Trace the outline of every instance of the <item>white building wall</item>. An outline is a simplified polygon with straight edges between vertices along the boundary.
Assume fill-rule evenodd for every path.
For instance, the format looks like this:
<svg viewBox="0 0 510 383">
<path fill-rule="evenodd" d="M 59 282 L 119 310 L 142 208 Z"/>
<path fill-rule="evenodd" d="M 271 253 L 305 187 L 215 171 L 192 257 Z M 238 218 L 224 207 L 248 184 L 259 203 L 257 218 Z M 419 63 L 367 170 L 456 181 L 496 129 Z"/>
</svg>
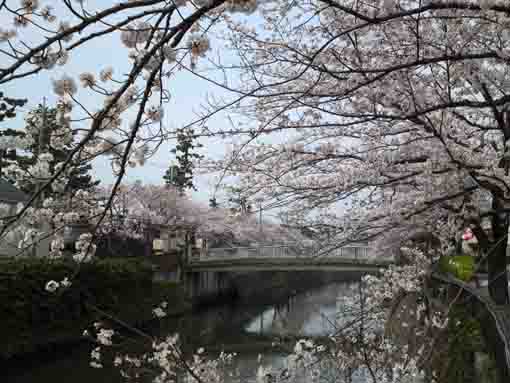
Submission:
<svg viewBox="0 0 510 383">
<path fill-rule="evenodd" d="M 49 253 L 51 238 L 44 238 L 39 241 L 34 252 L 33 250 L 29 250 L 22 252 L 18 246 L 23 239 L 25 233 L 21 230 L 17 230 L 17 223 L 13 223 L 8 229 L 0 238 L 0 257 L 5 256 L 18 256 L 22 255 L 29 256 L 47 257 Z M 15 215 L 17 204 L 7 203 L 11 206 L 8 215 Z M 47 234 L 51 231 L 50 226 L 48 225 L 40 229 Z M 5 204 L 7 202 L 0 202 Z"/>
<path fill-rule="evenodd" d="M 15 256 L 20 254 L 20 250 L 18 247 L 19 242 L 23 239 L 23 232 L 16 230 L 16 222 L 0 237 L 0 256 Z M 12 204 L 4 202 L 0 202 L 0 203 L 7 204 L 11 207 L 7 214 L 10 215 L 14 214 L 16 211 L 16 204 Z"/>
</svg>

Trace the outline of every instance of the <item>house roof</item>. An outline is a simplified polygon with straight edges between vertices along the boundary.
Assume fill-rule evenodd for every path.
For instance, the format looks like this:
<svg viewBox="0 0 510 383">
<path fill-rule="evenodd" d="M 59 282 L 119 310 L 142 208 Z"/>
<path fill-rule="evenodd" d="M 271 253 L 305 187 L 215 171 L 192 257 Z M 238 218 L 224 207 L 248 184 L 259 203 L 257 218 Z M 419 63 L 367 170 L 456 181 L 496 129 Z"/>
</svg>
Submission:
<svg viewBox="0 0 510 383">
<path fill-rule="evenodd" d="M 0 202 L 16 203 L 21 202 L 26 202 L 29 198 L 25 193 L 21 191 L 4 179 L 0 177 Z"/>
</svg>

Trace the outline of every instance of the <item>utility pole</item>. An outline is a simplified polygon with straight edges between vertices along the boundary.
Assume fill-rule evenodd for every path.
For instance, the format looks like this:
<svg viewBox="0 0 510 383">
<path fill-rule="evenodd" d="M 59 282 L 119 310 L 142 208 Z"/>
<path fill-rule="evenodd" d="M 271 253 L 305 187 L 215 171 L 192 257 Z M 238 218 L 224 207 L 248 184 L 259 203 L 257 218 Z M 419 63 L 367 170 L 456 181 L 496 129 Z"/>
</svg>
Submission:
<svg viewBox="0 0 510 383">
<path fill-rule="evenodd" d="M 262 227 L 262 204 L 259 204 L 259 228 L 261 234 L 263 230 Z"/>
<path fill-rule="evenodd" d="M 258 198 L 257 197 L 256 202 L 259 206 L 259 217 L 258 222 L 259 228 L 259 232 L 261 235 L 263 231 L 262 222 L 262 198 Z"/>
<path fill-rule="evenodd" d="M 5 154 L 6 151 L 4 150 L 0 150 L 0 177 L 2 177 L 3 169 L 3 167 L 2 167 Z"/>
<path fill-rule="evenodd" d="M 39 127 L 38 148 L 37 153 L 37 157 L 44 153 L 49 146 L 50 138 L 50 134 L 49 127 L 47 123 L 47 114 L 46 97 L 43 98 L 42 110 L 41 123 Z M 37 207 L 42 207 L 44 199 L 44 190 L 42 190 L 39 196 L 37 203 Z M 40 180 L 38 182 L 38 191 L 43 187 L 44 181 Z"/>
<path fill-rule="evenodd" d="M 40 127 L 39 136 L 39 150 L 38 148 L 39 153 L 38 154 L 42 153 L 46 148 L 49 144 L 49 128 L 47 124 L 47 114 L 46 97 L 43 97 L 42 112 L 42 122 Z"/>
<path fill-rule="evenodd" d="M 46 97 L 43 97 L 42 110 L 41 120 L 39 126 L 38 137 L 37 160 L 41 154 L 45 152 L 49 145 L 50 138 L 50 134 L 49 127 L 47 123 L 47 114 Z M 44 184 L 44 180 L 38 180 L 36 184 L 36 191 L 40 193 L 38 197 L 34 202 L 37 209 L 43 206 L 44 198 L 44 190 L 42 190 Z M 37 256 L 37 246 L 32 243 L 32 252 L 33 256 Z M 40 229 L 44 229 L 41 226 Z"/>
</svg>

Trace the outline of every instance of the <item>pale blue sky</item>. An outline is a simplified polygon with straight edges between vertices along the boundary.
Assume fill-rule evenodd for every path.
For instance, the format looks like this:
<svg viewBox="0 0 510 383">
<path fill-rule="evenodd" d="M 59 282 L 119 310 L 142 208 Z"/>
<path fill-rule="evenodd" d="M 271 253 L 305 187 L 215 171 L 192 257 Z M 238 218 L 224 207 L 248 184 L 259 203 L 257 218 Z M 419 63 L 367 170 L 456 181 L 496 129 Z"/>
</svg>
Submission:
<svg viewBox="0 0 510 383">
<path fill-rule="evenodd" d="M 28 103 L 22 110 L 27 111 L 39 104 L 45 96 L 50 105 L 55 103 L 56 98 L 52 91 L 51 80 L 59 78 L 65 73 L 72 75 L 76 80 L 81 72 L 92 72 L 97 75 L 104 67 L 112 66 L 119 77 L 128 72 L 130 68 L 127 49 L 120 43 L 120 33 L 116 32 L 93 40 L 72 54 L 68 63 L 63 67 L 57 67 L 50 71 L 44 71 L 33 77 L 14 81 L 0 88 L 12 97 L 28 98 Z M 172 96 L 170 102 L 165 105 L 164 125 L 170 128 L 180 127 L 195 119 L 195 112 L 201 109 L 200 105 L 204 102 L 207 94 L 217 99 L 233 100 L 236 96 L 188 72 L 183 70 L 165 84 Z M 124 181 L 131 182 L 139 180 L 146 184 L 150 183 L 159 184 L 163 182 L 162 177 L 174 155 L 169 152 L 174 146 L 174 142 L 167 142 L 161 146 L 158 153 L 142 167 L 129 168 Z M 217 178 L 212 175 L 196 177 L 194 181 L 199 191 L 191 193 L 194 199 L 206 203 L 212 195 Z M 201 140 L 204 146 L 202 153 L 209 158 L 221 158 L 230 142 L 219 139 Z M 214 59 L 220 57 L 224 64 L 235 64 L 235 57 L 224 47 L 222 42 L 210 36 L 212 50 L 207 54 Z M 114 180 L 109 163 L 106 158 L 94 162 L 94 176 L 106 184 L 110 183 Z M 91 111 L 97 111 L 103 104 L 103 100 L 92 92 L 81 89 L 76 97 Z M 231 123 L 226 114 L 218 114 L 206 123 L 212 130 L 229 129 Z M 83 0 L 90 10 L 104 9 L 108 3 L 113 4 L 114 0 Z M 279 134 L 257 140 L 274 143 L 286 141 L 293 133 L 286 131 Z M 41 41 L 41 35 L 20 28 L 18 34 L 24 41 Z M 260 25 L 262 20 L 254 15 L 243 19 L 251 26 L 263 33 Z M 23 113 L 19 113 L 19 118 L 11 122 L 11 127 L 23 127 Z M 0 11 L 0 25 L 5 26 L 13 24 Z M 205 69 L 208 63 L 204 60 L 198 62 L 198 70 Z M 40 0 L 41 5 L 55 4 L 54 0 Z M 60 19 L 64 21 L 73 21 L 67 16 Z M 277 212 L 265 212 L 265 217 Z M 235 121 L 237 116 L 229 116 Z M 128 123 L 128 118 L 124 118 L 124 123 Z M 216 78 L 221 81 L 221 77 Z"/>
<path fill-rule="evenodd" d="M 52 91 L 51 79 L 59 78 L 63 73 L 72 74 L 76 79 L 81 72 L 88 71 L 98 74 L 100 70 L 108 66 L 114 67 L 117 74 L 124 73 L 129 69 L 129 62 L 127 58 L 128 50 L 121 45 L 118 32 L 99 39 L 72 54 L 68 63 L 63 67 L 58 67 L 54 70 L 42 72 L 34 77 L 18 80 L 1 87 L 11 97 L 28 98 L 28 104 L 20 110 L 19 117 L 10 124 L 14 127 L 21 127 L 23 123 L 22 118 L 25 111 L 29 110 L 41 102 L 46 96 L 48 104 L 52 104 L 57 100 Z M 181 71 L 167 83 L 173 98 L 165 106 L 165 115 L 164 124 L 169 127 L 179 127 L 193 120 L 194 112 L 199 110 L 207 94 L 217 97 L 230 97 L 225 91 L 185 71 Z M 163 175 L 173 155 L 169 153 L 174 143 L 166 143 L 160 147 L 159 153 L 143 167 L 129 169 L 126 179 L 130 181 L 141 180 L 145 183 L 161 183 Z M 193 194 L 194 198 L 204 201 L 208 200 L 212 192 L 213 177 L 200 176 L 195 180 L 199 191 Z M 219 158 L 224 152 L 226 143 L 218 139 L 210 139 L 201 141 L 204 145 L 204 154 L 210 157 Z M 112 182 L 113 178 L 107 159 L 94 162 L 94 175 L 105 183 Z M 81 89 L 78 94 L 79 101 L 94 111 L 103 104 L 93 92 Z M 215 128 L 228 127 L 229 123 L 225 115 L 219 115 L 210 120 L 208 126 Z M 22 28 L 18 33 L 23 39 L 35 41 L 41 36 L 35 36 Z M 219 43 L 212 41 L 213 51 L 220 49 Z M 88 3 L 92 9 L 94 1 L 89 0 Z M 0 16 L 0 22 L 5 23 L 5 17 Z M 42 5 L 50 3 L 42 1 Z M 221 49 L 222 55 L 226 51 Z"/>
</svg>

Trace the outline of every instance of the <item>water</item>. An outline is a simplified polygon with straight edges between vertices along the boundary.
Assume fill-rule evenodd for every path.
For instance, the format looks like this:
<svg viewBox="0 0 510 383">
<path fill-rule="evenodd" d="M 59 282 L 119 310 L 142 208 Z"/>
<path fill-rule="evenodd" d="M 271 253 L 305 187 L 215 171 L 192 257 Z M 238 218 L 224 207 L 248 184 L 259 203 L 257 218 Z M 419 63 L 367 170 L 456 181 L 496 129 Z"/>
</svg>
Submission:
<svg viewBox="0 0 510 383">
<path fill-rule="evenodd" d="M 284 363 L 286 350 L 292 347 L 297 339 L 312 337 L 319 339 L 332 333 L 346 318 L 339 314 L 339 297 L 352 293 L 352 284 L 342 283 L 334 283 L 322 288 L 293 297 L 279 305 L 237 306 L 224 306 L 166 321 L 157 331 L 163 335 L 178 332 L 184 348 L 190 350 L 203 346 L 212 356 L 222 351 L 238 353 L 233 369 L 237 378 L 230 381 L 239 381 L 239 375 L 243 383 L 253 382 L 259 365 L 282 367 Z M 115 368 L 106 368 L 98 370 L 88 367 L 91 345 L 84 344 L 64 350 L 37 355 L 24 361 L 13 363 L 1 369 L 0 375 L 7 374 L 6 379 L 0 379 L 1 383 L 52 383 L 64 381 L 74 383 L 106 382 L 110 383 L 123 382 Z"/>
<path fill-rule="evenodd" d="M 315 337 L 326 336 L 335 331 L 338 327 L 339 318 L 337 318 L 337 314 L 341 313 L 342 309 L 339 305 L 339 300 L 338 298 L 346 294 L 352 294 L 352 284 L 344 284 L 336 283 L 324 287 L 292 298 L 282 305 L 272 306 L 266 309 L 249 323 L 244 330 L 250 333 L 277 335 L 288 335 L 308 337 Z"/>
</svg>

